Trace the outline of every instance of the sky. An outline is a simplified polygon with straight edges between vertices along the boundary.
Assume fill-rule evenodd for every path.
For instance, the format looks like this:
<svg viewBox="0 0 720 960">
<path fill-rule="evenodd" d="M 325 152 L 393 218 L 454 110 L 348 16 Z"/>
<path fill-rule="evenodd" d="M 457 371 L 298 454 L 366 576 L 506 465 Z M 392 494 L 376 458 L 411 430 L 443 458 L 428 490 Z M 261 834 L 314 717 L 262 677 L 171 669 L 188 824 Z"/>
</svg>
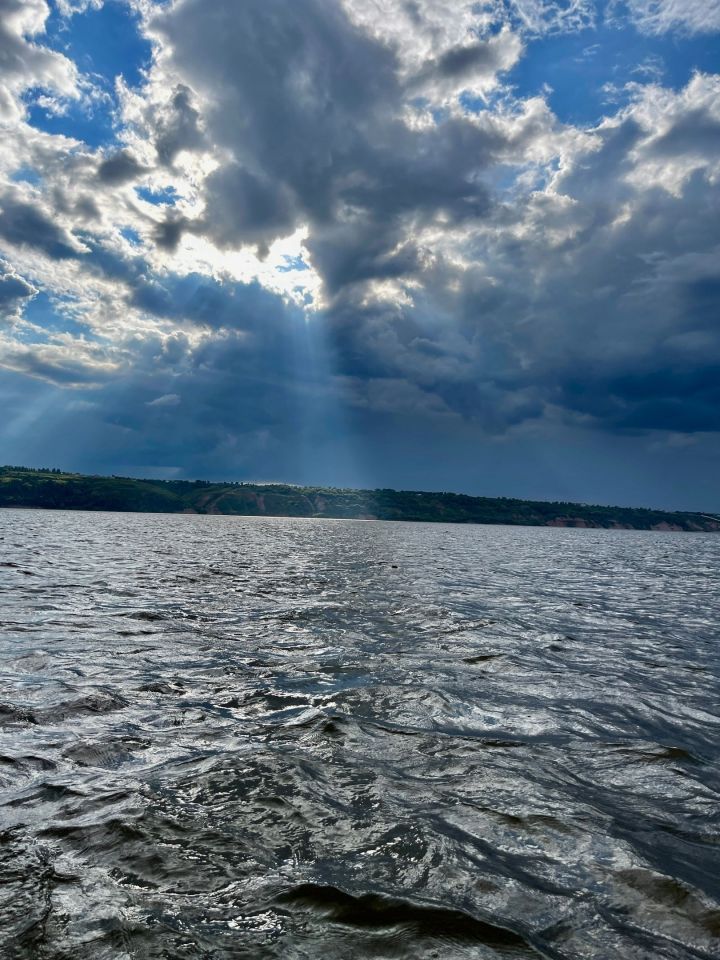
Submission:
<svg viewBox="0 0 720 960">
<path fill-rule="evenodd" d="M 0 462 L 105 474 L 456 491 L 476 494 L 719 511 L 720 503 L 720 0 L 0 0 Z"/>
</svg>

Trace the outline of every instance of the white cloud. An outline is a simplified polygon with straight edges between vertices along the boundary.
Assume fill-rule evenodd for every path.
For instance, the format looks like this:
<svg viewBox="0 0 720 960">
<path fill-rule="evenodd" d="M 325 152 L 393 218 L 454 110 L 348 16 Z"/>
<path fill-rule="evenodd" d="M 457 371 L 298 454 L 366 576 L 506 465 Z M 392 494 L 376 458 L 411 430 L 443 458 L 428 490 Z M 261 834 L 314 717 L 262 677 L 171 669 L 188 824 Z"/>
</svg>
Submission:
<svg viewBox="0 0 720 960">
<path fill-rule="evenodd" d="M 83 13 L 90 9 L 97 10 L 102 7 L 105 0 L 55 0 L 58 11 L 62 16 L 69 17 L 75 14 Z"/>
<path fill-rule="evenodd" d="M 694 75 L 685 88 L 677 93 L 657 85 L 644 85 L 636 88 L 634 102 L 619 117 L 632 117 L 644 133 L 631 154 L 635 167 L 627 177 L 641 190 L 657 186 L 679 196 L 690 177 L 699 170 L 710 183 L 720 184 L 720 75 L 698 74 Z"/>
<path fill-rule="evenodd" d="M 23 115 L 25 110 L 19 98 L 22 92 L 32 87 L 45 88 L 65 97 L 74 97 L 78 95 L 78 72 L 74 63 L 62 54 L 49 50 L 31 38 L 38 39 L 45 29 L 45 24 L 50 12 L 48 4 L 43 0 L 0 0 L 0 116 L 0 121 L 10 121 Z"/>
<path fill-rule="evenodd" d="M 500 0 L 485 6 L 504 7 L 510 15 L 518 20 L 524 30 L 537 34 L 543 34 L 557 32 L 570 32 L 593 26 L 596 20 L 596 3 L 592 0 Z"/>
<path fill-rule="evenodd" d="M 641 31 L 653 34 L 660 34 L 672 31 L 683 31 L 691 34 L 716 32 L 720 31 L 720 0 L 626 0 L 626 4 L 632 19 Z"/>
<path fill-rule="evenodd" d="M 0 259 L 0 323 L 19 319 L 26 303 L 38 294 L 38 289 L 17 273 L 10 264 Z"/>
<path fill-rule="evenodd" d="M 166 394 L 159 396 L 151 401 L 146 401 L 146 406 L 153 407 L 173 407 L 178 406 L 181 402 L 181 397 L 177 394 L 172 393 L 170 394 Z"/>
<path fill-rule="evenodd" d="M 350 19 L 365 33 L 392 47 L 399 59 L 402 77 L 407 78 L 419 71 L 425 63 L 438 59 L 454 48 L 463 47 L 474 40 L 495 18 L 478 10 L 478 4 L 464 0 L 410 0 L 404 3 L 393 0 L 340 0 Z"/>
</svg>

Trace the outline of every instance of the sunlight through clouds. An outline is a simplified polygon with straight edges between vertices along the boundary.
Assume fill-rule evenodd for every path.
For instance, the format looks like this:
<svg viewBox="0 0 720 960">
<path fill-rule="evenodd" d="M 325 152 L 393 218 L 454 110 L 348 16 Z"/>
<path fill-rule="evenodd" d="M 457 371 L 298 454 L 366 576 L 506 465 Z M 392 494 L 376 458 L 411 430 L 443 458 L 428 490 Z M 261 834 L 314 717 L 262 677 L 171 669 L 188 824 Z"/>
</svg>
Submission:
<svg viewBox="0 0 720 960">
<path fill-rule="evenodd" d="M 718 3 L 630 2 L 601 5 L 585 0 L 488 0 L 481 2 L 358 0 L 267 0 L 262 4 L 167 2 L 0 0 L 3 89 L 0 153 L 0 308 L 3 318 L 0 364 L 27 383 L 53 382 L 92 407 L 67 409 L 68 423 L 128 422 L 164 455 L 160 419 L 182 411 L 189 461 L 202 455 L 253 472 L 239 437 L 264 436 L 256 452 L 292 477 L 291 438 L 302 428 L 332 461 L 333 444 L 361 470 L 359 454 L 389 430 L 400 448 L 423 429 L 456 465 L 462 463 L 468 429 L 482 458 L 487 443 L 531 431 L 557 440 L 564 426 L 611 438 L 631 436 L 658 457 L 658 435 L 714 434 L 720 342 L 716 317 L 719 189 L 717 73 L 695 34 L 717 45 Z"/>
</svg>

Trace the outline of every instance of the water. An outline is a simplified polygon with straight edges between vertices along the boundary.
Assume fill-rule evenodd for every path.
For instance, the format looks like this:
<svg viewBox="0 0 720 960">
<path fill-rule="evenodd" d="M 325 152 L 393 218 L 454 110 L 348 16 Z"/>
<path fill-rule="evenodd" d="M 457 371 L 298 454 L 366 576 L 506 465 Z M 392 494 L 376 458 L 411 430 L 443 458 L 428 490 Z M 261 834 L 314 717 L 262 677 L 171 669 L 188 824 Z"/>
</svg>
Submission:
<svg viewBox="0 0 720 960">
<path fill-rule="evenodd" d="M 720 954 L 720 661 L 718 655 L 720 536 L 706 535 L 207 517 L 1 511 L 0 524 L 0 955 L 9 960 L 122 960 L 126 958 L 538 958 L 711 958 Z"/>
</svg>

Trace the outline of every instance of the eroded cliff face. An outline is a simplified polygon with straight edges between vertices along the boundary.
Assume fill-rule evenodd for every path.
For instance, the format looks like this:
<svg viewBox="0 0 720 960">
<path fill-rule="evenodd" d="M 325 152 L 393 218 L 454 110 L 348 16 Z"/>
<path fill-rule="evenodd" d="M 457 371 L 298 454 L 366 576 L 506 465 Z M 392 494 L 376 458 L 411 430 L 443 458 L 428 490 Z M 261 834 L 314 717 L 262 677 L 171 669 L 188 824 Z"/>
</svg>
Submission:
<svg viewBox="0 0 720 960">
<path fill-rule="evenodd" d="M 600 524 L 582 517 L 560 516 L 547 521 L 545 525 L 551 527 L 564 528 L 609 529 L 625 530 L 648 529 L 655 531 L 672 532 L 720 532 L 720 521 L 714 521 L 709 517 L 702 524 L 686 521 L 684 526 L 677 523 L 662 521 L 647 527 L 642 527 L 616 521 L 609 524 Z"/>
<path fill-rule="evenodd" d="M 687 529 L 690 529 L 698 532 L 705 531 L 720 532 L 720 520 L 710 517 L 705 516 L 703 519 L 703 525 L 695 524 L 692 520 L 688 521 Z"/>
</svg>

